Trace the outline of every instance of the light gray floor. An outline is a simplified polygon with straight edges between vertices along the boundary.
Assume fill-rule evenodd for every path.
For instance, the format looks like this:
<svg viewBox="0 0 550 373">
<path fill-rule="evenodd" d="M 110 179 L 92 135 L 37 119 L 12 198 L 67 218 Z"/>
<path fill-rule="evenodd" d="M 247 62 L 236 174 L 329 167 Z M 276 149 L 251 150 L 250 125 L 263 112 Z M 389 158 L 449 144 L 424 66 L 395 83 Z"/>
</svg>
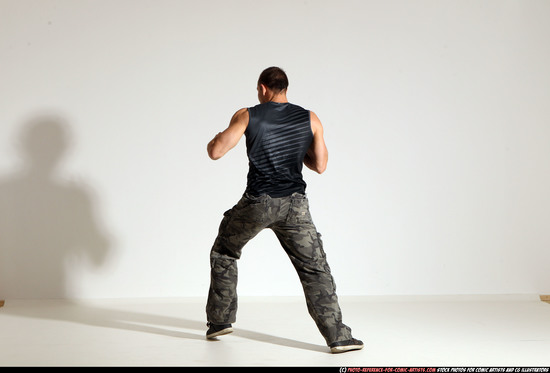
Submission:
<svg viewBox="0 0 550 373">
<path fill-rule="evenodd" d="M 61 300 L 8 300 L 0 310 L 0 366 L 307 366 L 462 366 L 550 366 L 550 304 L 540 302 L 536 296 L 495 296 L 491 297 L 340 297 L 344 320 L 353 330 L 354 336 L 366 342 L 364 350 L 335 355 L 330 354 L 307 311 L 303 297 L 241 298 L 235 332 L 213 341 L 205 340 L 204 299 L 134 299 L 71 301 Z"/>
</svg>

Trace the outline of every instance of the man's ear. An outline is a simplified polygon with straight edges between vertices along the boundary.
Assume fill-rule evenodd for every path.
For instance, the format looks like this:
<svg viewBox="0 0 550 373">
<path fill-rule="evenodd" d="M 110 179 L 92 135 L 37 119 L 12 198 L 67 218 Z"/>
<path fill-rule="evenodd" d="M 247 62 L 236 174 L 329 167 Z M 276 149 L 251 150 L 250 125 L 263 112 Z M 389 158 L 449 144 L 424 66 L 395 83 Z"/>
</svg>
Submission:
<svg viewBox="0 0 550 373">
<path fill-rule="evenodd" d="M 262 95 L 265 96 L 268 89 L 264 84 L 260 84 L 260 87 Z"/>
</svg>

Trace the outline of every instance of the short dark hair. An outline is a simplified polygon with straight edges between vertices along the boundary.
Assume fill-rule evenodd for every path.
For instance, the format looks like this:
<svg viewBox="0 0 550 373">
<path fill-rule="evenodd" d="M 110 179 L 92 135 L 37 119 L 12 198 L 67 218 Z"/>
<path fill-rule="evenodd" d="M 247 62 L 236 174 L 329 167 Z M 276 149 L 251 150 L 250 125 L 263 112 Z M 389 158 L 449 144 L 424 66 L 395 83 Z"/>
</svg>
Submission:
<svg viewBox="0 0 550 373">
<path fill-rule="evenodd" d="M 286 90 L 289 84 L 287 76 L 285 72 L 281 68 L 277 67 L 269 67 L 262 72 L 258 80 L 258 85 L 262 84 L 273 91 L 277 93 Z"/>
</svg>

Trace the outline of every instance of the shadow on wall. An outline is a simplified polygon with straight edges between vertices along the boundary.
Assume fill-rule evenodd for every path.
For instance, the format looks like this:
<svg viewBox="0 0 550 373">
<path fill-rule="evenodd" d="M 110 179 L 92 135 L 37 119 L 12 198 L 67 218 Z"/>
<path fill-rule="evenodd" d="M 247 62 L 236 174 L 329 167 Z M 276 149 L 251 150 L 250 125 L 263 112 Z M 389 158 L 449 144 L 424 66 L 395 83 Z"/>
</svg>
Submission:
<svg viewBox="0 0 550 373">
<path fill-rule="evenodd" d="M 97 266 L 102 264 L 110 248 L 109 241 L 99 228 L 95 218 L 90 196 L 85 186 L 72 182 L 68 182 L 58 175 L 58 167 L 69 146 L 69 128 L 63 119 L 55 116 L 41 116 L 26 123 L 18 140 L 18 146 L 22 160 L 22 167 L 13 174 L 0 176 L 0 299 L 29 298 L 60 298 L 67 297 L 67 265 L 84 258 Z"/>
</svg>

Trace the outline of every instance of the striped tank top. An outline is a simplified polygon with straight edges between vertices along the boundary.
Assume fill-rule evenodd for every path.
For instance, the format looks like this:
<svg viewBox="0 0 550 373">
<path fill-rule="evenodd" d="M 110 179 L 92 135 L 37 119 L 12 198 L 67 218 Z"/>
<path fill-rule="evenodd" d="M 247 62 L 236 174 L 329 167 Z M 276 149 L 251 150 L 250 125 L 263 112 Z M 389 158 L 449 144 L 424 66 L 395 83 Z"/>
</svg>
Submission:
<svg viewBox="0 0 550 373">
<path fill-rule="evenodd" d="M 249 122 L 245 133 L 249 168 L 246 192 L 254 196 L 265 194 L 275 198 L 291 195 L 296 192 L 305 194 L 306 184 L 302 176 L 303 160 L 313 138 L 310 119 L 310 112 L 296 105 L 289 103 L 282 103 L 268 102 L 248 108 L 249 116 Z"/>
</svg>

